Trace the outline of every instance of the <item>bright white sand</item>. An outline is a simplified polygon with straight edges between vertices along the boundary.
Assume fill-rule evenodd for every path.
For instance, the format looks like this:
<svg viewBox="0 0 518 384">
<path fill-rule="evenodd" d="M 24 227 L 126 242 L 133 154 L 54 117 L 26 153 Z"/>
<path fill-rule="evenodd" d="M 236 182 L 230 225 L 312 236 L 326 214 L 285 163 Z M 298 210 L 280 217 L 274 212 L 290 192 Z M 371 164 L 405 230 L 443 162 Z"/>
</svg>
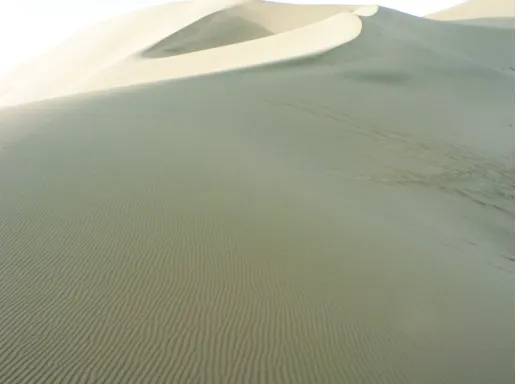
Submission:
<svg viewBox="0 0 518 384">
<path fill-rule="evenodd" d="M 1 81 L 0 138 L 0 382 L 11 383 L 476 383 L 509 383 L 513 381 L 514 271 L 514 29 L 501 26 L 488 4 L 478 1 L 455 8 L 455 23 L 420 18 L 378 7 L 300 6 L 266 3 L 184 3 L 155 7 L 101 23 L 45 55 L 26 64 Z M 483 26 L 464 20 L 473 17 L 487 19 Z"/>
</svg>

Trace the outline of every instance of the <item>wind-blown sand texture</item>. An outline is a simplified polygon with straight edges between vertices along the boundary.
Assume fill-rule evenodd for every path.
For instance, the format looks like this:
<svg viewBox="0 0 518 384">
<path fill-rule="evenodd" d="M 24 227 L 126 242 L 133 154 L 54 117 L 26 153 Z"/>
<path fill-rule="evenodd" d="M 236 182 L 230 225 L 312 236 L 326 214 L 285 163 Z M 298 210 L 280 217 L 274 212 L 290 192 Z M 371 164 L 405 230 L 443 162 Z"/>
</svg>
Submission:
<svg viewBox="0 0 518 384">
<path fill-rule="evenodd" d="M 139 11 L 94 26 L 49 53 L 22 66 L 3 80 L 0 117 L 0 383 L 7 383 L 460 383 L 511 383 L 513 379 L 514 195 L 514 28 L 429 20 L 378 7 L 304 6 L 256 2 L 171 4 Z"/>
</svg>

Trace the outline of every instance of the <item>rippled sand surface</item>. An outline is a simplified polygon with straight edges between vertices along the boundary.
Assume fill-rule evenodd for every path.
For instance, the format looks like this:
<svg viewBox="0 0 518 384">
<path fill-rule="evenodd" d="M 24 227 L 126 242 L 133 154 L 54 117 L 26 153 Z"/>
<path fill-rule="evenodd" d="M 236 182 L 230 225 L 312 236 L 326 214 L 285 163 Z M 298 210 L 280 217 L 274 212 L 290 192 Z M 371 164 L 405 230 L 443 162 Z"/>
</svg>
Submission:
<svg viewBox="0 0 518 384">
<path fill-rule="evenodd" d="M 359 17 L 350 12 L 342 21 L 361 20 L 361 34 L 330 51 L 291 61 L 201 77 L 151 82 L 8 107 L 0 110 L 0 383 L 467 383 L 509 383 L 513 381 L 514 193 L 514 70 L 509 52 L 515 30 L 454 24 L 417 18 L 381 8 L 373 15 Z M 126 74 L 139 73 L 136 62 L 164 59 L 140 54 L 119 63 Z M 265 25 L 263 14 L 251 6 L 238 14 L 252 14 Z M 339 13 L 327 7 L 313 22 Z M 168 49 L 161 36 L 156 49 Z M 101 84 L 102 74 L 90 83 Z"/>
</svg>

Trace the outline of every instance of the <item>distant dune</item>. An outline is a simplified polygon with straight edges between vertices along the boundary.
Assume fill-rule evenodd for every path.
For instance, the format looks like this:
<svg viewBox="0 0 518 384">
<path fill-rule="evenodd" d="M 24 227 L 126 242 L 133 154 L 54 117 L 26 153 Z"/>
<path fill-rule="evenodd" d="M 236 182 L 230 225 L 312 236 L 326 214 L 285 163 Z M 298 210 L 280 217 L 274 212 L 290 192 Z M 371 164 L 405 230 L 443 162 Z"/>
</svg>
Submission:
<svg viewBox="0 0 518 384">
<path fill-rule="evenodd" d="M 316 54 L 336 47 L 356 37 L 361 32 L 361 20 L 351 11 L 364 9 L 368 12 L 376 12 L 374 7 L 328 6 L 302 6 L 252 1 L 227 0 L 218 2 L 174 3 L 145 10 L 141 14 L 132 14 L 97 25 L 16 71 L 0 82 L 0 90 L 4 88 L 4 94 L 0 98 L 0 105 L 11 105 L 82 92 L 202 74 L 252 66 Z M 175 51 L 189 51 L 194 55 L 174 55 Z M 148 60 L 162 56 L 163 60 Z"/>
<path fill-rule="evenodd" d="M 380 7 L 293 5 L 253 1 L 174 3 L 138 11 L 98 24 L 38 58 L 22 65 L 0 81 L 0 383 L 312 383 L 464 384 L 511 383 L 514 378 L 514 33 L 510 2 L 474 1 L 424 19 Z"/>
<path fill-rule="evenodd" d="M 515 2 L 512 0 L 495 0 L 491 1 L 481 0 L 471 0 L 461 4 L 430 15 L 429 18 L 440 20 L 470 20 L 494 18 L 514 18 L 515 14 Z"/>
</svg>

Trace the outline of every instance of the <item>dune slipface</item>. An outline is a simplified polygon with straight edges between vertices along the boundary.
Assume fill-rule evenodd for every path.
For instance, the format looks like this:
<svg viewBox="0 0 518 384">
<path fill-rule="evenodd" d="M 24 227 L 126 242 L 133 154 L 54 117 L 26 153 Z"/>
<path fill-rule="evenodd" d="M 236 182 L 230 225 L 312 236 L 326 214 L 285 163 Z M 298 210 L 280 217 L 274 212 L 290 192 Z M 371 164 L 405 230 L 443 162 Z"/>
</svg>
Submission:
<svg viewBox="0 0 518 384">
<path fill-rule="evenodd" d="M 7 77 L 0 115 L 0 383 L 511 383 L 513 378 L 514 59 L 511 55 L 514 29 L 428 20 L 377 7 L 296 6 L 270 3 L 167 4 L 102 23 Z M 44 76 L 57 75 L 55 86 Z"/>
</svg>

